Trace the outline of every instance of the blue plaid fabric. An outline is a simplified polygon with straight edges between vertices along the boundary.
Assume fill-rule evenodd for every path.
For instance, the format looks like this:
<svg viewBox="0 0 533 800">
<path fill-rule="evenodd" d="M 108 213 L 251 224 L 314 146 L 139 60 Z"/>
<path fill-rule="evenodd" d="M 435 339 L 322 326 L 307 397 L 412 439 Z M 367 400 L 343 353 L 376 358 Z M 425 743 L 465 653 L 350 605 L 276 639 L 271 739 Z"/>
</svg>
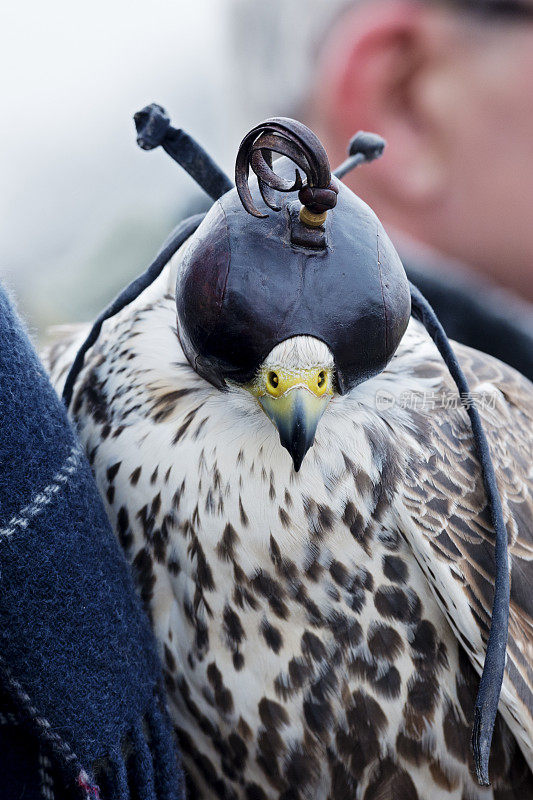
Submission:
<svg viewBox="0 0 533 800">
<path fill-rule="evenodd" d="M 132 791 L 141 800 L 181 800 L 184 796 L 183 777 L 164 703 L 160 669 L 151 630 L 135 594 L 129 570 L 112 533 L 88 465 L 55 392 L 4 291 L 0 288 L 0 561 L 0 797 L 4 800 L 19 798 L 79 797 L 126 800 Z M 24 795 L 16 788 L 23 779 Z"/>
</svg>

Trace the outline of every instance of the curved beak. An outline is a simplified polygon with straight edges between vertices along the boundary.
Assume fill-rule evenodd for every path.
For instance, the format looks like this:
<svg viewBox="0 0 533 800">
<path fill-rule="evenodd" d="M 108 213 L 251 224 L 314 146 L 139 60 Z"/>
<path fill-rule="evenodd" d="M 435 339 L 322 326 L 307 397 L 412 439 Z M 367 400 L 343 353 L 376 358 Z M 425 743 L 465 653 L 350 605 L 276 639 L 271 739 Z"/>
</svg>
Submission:
<svg viewBox="0 0 533 800">
<path fill-rule="evenodd" d="M 277 398 L 265 394 L 257 399 L 267 415 L 278 429 L 281 443 L 288 451 L 292 458 L 295 471 L 299 471 L 305 455 L 313 443 L 318 423 L 324 412 L 332 395 L 326 394 L 318 397 L 306 388 L 301 386 L 295 386 Z"/>
</svg>

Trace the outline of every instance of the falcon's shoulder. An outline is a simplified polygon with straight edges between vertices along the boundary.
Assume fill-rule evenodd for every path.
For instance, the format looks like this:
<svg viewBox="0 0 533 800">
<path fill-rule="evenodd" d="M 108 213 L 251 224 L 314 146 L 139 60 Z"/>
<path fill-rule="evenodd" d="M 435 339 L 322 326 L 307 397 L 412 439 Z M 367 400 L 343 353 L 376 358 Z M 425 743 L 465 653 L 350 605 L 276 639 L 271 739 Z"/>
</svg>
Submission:
<svg viewBox="0 0 533 800">
<path fill-rule="evenodd" d="M 465 409 L 455 399 L 457 392 L 436 350 L 433 357 L 419 361 L 414 369 L 418 376 L 432 378 L 434 389 L 417 408 L 409 409 L 410 426 L 417 441 L 407 460 L 405 480 L 400 496 L 400 512 L 402 529 L 458 639 L 478 671 L 482 669 L 490 622 L 494 581 L 494 533 L 489 514 L 469 421 Z M 489 356 L 455 343 L 454 348 L 478 407 L 489 443 L 503 505 L 505 520 L 508 532 L 511 575 L 511 594 L 508 657 L 500 708 L 529 762 L 533 764 L 533 582 L 533 384 L 513 369 Z"/>
<path fill-rule="evenodd" d="M 89 325 L 82 323 L 67 325 L 57 325 L 47 331 L 48 342 L 40 354 L 43 362 L 58 393 L 60 392 L 78 348 L 89 331 Z"/>
<path fill-rule="evenodd" d="M 162 352 L 170 363 L 174 350 L 182 357 L 181 348 L 175 334 L 175 304 L 173 295 L 176 267 L 176 257 L 174 257 L 156 280 L 135 299 L 118 313 L 104 322 L 94 346 L 86 353 L 83 367 L 76 381 L 74 396 L 80 387 L 97 374 L 100 381 L 104 375 L 109 377 L 120 369 L 119 376 L 137 366 L 125 363 L 138 355 L 145 355 L 145 350 L 152 351 L 161 343 L 163 348 Z M 49 343 L 40 354 L 57 392 L 61 393 L 68 372 L 80 347 L 91 329 L 91 323 L 56 326 L 49 331 Z M 153 361 L 148 352 L 149 360 L 142 366 L 151 365 Z M 165 349 L 164 345 L 171 344 L 171 348 Z M 110 384 L 117 382 L 111 379 Z"/>
</svg>

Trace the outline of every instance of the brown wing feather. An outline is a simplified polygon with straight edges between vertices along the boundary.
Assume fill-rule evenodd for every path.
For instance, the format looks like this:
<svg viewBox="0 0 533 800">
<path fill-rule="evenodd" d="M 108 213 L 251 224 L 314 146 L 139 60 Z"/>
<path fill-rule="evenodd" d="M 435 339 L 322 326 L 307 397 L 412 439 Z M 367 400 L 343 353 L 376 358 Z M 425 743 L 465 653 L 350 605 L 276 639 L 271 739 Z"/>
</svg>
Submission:
<svg viewBox="0 0 533 800">
<path fill-rule="evenodd" d="M 436 402 L 436 408 L 411 411 L 413 426 L 422 433 L 422 447 L 417 458 L 409 459 L 402 503 L 408 515 L 404 530 L 453 628 L 479 672 L 482 666 L 493 598 L 494 564 L 494 534 L 488 512 L 468 419 L 463 408 L 439 408 Z M 511 593 L 508 659 L 500 709 L 520 743 L 529 762 L 533 764 L 533 384 L 498 360 L 456 344 L 455 349 L 478 405 L 490 446 L 502 499 L 509 539 L 511 574 Z M 455 388 L 443 368 L 441 383 L 434 395 L 450 397 Z M 419 376 L 434 375 L 435 363 L 426 363 L 417 368 Z"/>
</svg>

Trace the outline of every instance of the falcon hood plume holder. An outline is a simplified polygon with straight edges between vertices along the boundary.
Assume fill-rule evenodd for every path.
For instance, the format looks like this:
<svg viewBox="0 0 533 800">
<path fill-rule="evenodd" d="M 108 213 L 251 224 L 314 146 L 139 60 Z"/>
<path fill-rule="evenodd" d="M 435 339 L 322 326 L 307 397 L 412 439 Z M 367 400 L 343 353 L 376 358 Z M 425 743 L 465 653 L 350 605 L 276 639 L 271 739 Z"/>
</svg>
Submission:
<svg viewBox="0 0 533 800">
<path fill-rule="evenodd" d="M 495 535 L 496 579 L 491 623 L 484 666 L 475 707 L 472 745 L 479 784 L 489 785 L 488 767 L 491 742 L 505 668 L 510 588 L 506 529 L 489 446 L 470 389 L 441 324 L 422 294 L 407 279 L 401 261 L 375 213 L 339 180 L 353 168 L 381 156 L 385 142 L 374 134 L 360 132 L 351 140 L 347 160 L 331 173 L 327 155 L 318 138 L 303 124 L 287 118 L 271 118 L 252 129 L 242 140 L 236 159 L 235 189 L 227 176 L 189 135 L 172 127 L 164 110 L 154 103 L 134 115 L 139 145 L 144 149 L 164 148 L 215 201 L 208 213 L 186 219 L 175 230 L 146 271 L 136 279 L 100 314 L 77 354 L 66 380 L 63 397 L 68 408 L 87 350 L 96 342 L 103 323 L 125 307 L 156 279 L 172 256 L 182 247 L 176 285 L 177 330 L 183 350 L 194 370 L 222 391 L 228 380 L 241 384 L 251 380 L 268 353 L 280 342 L 297 335 L 311 335 L 325 342 L 334 356 L 337 390 L 342 394 L 382 371 L 393 356 L 403 336 L 411 314 L 423 323 L 446 363 L 469 417 Z M 273 153 L 283 156 L 274 164 Z"/>
</svg>

